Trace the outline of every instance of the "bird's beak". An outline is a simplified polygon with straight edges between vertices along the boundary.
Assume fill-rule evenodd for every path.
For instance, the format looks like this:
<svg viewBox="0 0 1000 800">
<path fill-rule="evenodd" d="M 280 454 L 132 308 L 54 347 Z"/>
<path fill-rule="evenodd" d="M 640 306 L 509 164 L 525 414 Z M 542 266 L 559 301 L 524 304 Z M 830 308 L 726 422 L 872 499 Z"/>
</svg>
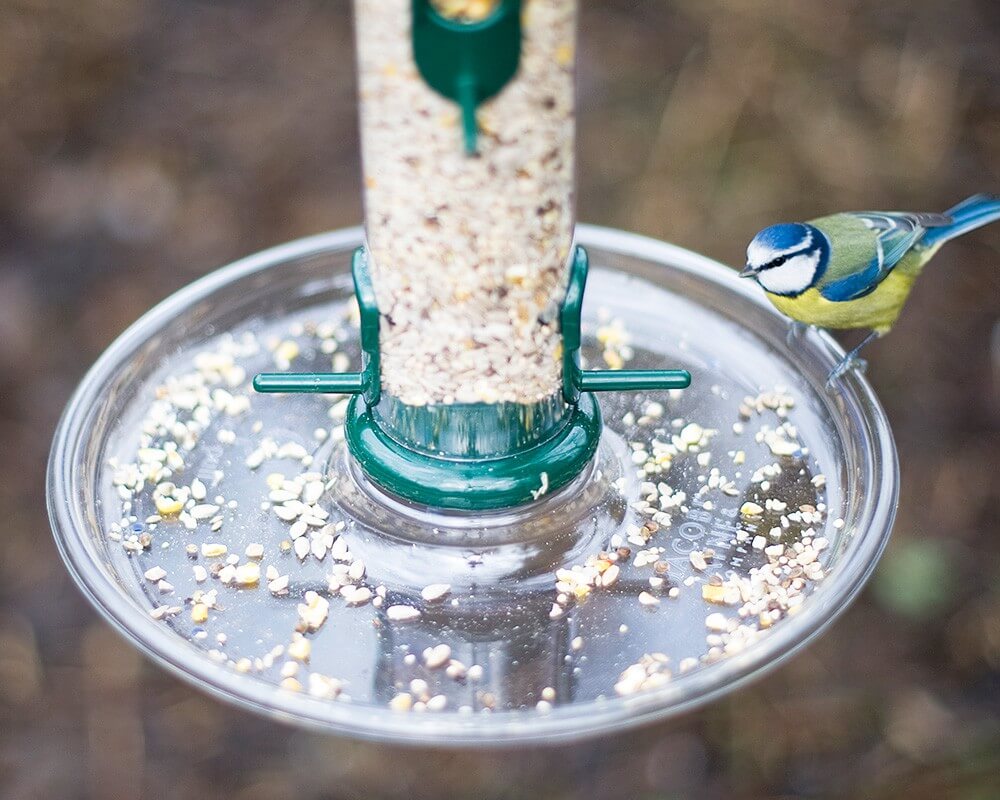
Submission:
<svg viewBox="0 0 1000 800">
<path fill-rule="evenodd" d="M 759 269 L 758 269 L 748 263 L 739 273 L 739 277 L 744 278 L 755 277 L 759 273 Z"/>
</svg>

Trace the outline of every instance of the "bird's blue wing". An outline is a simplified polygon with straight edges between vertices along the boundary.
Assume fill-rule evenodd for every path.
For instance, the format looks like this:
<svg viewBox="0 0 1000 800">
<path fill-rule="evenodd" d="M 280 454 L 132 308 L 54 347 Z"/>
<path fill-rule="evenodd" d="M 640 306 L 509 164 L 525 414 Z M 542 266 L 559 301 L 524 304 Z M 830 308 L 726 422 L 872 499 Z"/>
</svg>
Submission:
<svg viewBox="0 0 1000 800">
<path fill-rule="evenodd" d="M 834 302 L 844 302 L 862 297 L 872 292 L 906 254 L 919 242 L 928 228 L 951 224 L 951 218 L 946 215 L 902 212 L 858 212 L 850 214 L 875 235 L 875 256 L 860 269 L 821 287 L 820 292 L 823 297 Z"/>
</svg>

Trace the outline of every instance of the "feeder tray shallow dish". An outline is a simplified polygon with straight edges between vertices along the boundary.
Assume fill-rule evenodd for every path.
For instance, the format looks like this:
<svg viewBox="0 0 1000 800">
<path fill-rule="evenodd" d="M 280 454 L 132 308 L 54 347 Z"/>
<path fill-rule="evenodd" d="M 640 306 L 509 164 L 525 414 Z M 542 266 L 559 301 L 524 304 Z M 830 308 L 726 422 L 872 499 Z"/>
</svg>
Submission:
<svg viewBox="0 0 1000 800">
<path fill-rule="evenodd" d="M 758 292 L 715 262 L 671 245 L 611 230 L 580 225 L 577 233 L 592 262 L 582 316 L 582 355 L 589 366 L 602 366 L 604 350 L 621 345 L 630 369 L 688 369 L 693 384 L 683 391 L 601 395 L 604 428 L 595 458 L 572 483 L 520 507 L 476 512 L 444 511 L 403 502 L 374 486 L 352 460 L 338 432 L 344 401 L 324 395 L 256 395 L 249 384 L 253 374 L 275 369 L 275 342 L 295 341 L 292 371 L 330 372 L 331 353 L 316 328 L 336 329 L 336 349 L 358 370 L 361 344 L 352 317 L 351 257 L 364 238 L 360 228 L 309 237 L 241 260 L 176 293 L 140 319 L 107 350 L 81 383 L 57 429 L 48 471 L 48 507 L 58 546 L 79 587 L 117 630 L 173 672 L 218 696 L 286 721 L 367 739 L 462 746 L 564 740 L 634 726 L 700 705 L 777 665 L 833 620 L 862 587 L 888 539 L 896 504 L 898 469 L 889 427 L 867 381 L 852 371 L 833 394 L 824 391 L 825 377 L 843 353 L 830 337 L 812 330 L 789 342 L 786 323 Z M 224 347 L 235 352 L 237 386 L 209 386 L 249 400 L 249 408 L 228 414 L 224 394 L 199 413 L 200 437 L 179 450 L 183 464 L 169 479 L 178 486 L 205 485 L 212 518 L 187 527 L 174 516 L 155 521 L 153 486 L 122 490 L 121 470 L 136 460 L 144 420 L 162 388 L 192 370 L 198 356 Z M 795 602 L 769 620 L 738 615 L 747 602 L 731 591 L 775 557 L 763 548 L 800 546 L 802 539 L 827 542 Z M 290 521 L 276 514 L 275 473 L 291 481 L 308 472 L 321 474 L 325 489 L 315 505 L 329 515 L 304 533 L 322 553 L 295 554 Z M 223 543 L 240 564 L 260 564 L 260 581 L 241 586 L 194 573 L 226 562 L 200 550 L 203 543 Z M 309 591 L 330 605 L 317 630 L 303 629 L 300 607 Z M 651 533 L 643 500 L 659 483 L 654 500 L 669 515 Z M 192 618 L 192 595 L 217 590 L 206 620 Z M 354 606 L 337 589 L 342 583 L 372 590 L 372 597 Z M 288 577 L 287 593 L 268 590 L 267 566 Z M 607 569 L 610 559 L 618 573 L 605 587 L 585 577 Z M 786 398 L 745 409 L 744 398 Z M 259 562 L 244 555 L 250 543 L 264 546 Z M 336 558 L 348 549 L 362 576 Z M 655 451 L 668 454 L 643 477 Z M 156 566 L 174 588 L 158 585 Z"/>
</svg>

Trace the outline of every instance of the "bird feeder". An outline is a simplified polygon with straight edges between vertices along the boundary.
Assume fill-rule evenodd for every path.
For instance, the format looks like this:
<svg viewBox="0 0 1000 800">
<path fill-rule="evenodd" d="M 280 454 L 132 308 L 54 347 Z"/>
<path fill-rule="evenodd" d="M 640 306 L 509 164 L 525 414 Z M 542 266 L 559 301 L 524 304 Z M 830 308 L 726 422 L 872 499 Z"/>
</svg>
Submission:
<svg viewBox="0 0 1000 800">
<path fill-rule="evenodd" d="M 359 737 L 460 746 L 569 739 L 631 726 L 699 705 L 772 668 L 833 620 L 864 584 L 889 536 L 897 494 L 896 454 L 883 412 L 862 375 L 847 375 L 836 397 L 823 386 L 841 351 L 827 335 L 812 330 L 790 343 L 778 312 L 722 265 L 666 243 L 575 223 L 574 90 L 576 3 L 556 0 L 453 2 L 355 0 L 366 226 L 291 242 L 227 266 L 170 297 L 129 328 L 96 363 L 73 396 L 55 436 L 48 477 L 49 510 L 59 548 L 82 590 L 115 627 L 154 659 L 213 694 L 281 719 Z"/>
</svg>

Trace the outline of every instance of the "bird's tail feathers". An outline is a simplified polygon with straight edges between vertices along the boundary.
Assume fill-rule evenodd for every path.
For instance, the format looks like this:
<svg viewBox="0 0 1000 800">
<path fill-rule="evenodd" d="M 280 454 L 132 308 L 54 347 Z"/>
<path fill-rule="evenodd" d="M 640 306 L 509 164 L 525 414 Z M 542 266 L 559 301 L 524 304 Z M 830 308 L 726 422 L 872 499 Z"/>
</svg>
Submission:
<svg viewBox="0 0 1000 800">
<path fill-rule="evenodd" d="M 921 245 L 926 246 L 939 245 L 979 227 L 1000 219 L 1000 195 L 983 193 L 970 197 L 950 209 L 945 213 L 953 219 L 949 225 L 929 229 L 921 241 Z"/>
</svg>

